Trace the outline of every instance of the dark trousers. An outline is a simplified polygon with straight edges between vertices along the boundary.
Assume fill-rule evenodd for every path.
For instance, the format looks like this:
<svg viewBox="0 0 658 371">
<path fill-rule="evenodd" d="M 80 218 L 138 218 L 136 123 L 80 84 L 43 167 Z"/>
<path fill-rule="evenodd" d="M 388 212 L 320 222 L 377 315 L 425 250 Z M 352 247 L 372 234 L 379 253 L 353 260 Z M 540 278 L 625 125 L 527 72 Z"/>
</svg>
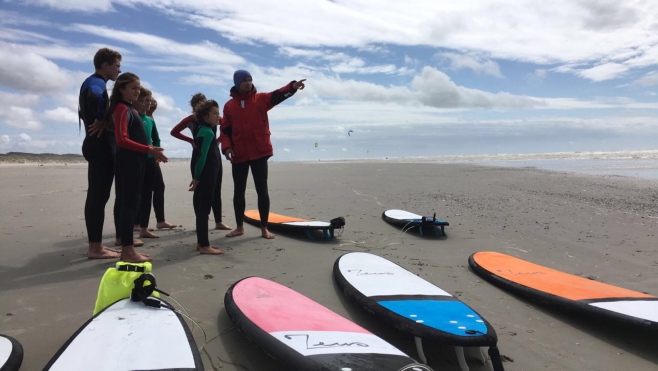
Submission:
<svg viewBox="0 0 658 371">
<path fill-rule="evenodd" d="M 193 204 L 196 217 L 196 226 L 197 242 L 200 247 L 205 247 L 210 246 L 208 234 L 208 218 L 210 214 L 210 210 L 213 203 L 208 201 L 214 200 L 214 195 L 216 194 L 217 168 L 215 167 L 207 167 L 203 172 L 199 181 L 200 181 L 194 192 L 193 199 Z"/>
<path fill-rule="evenodd" d="M 233 200 L 236 223 L 238 227 L 243 226 L 243 221 L 246 204 L 245 198 L 245 194 L 249 170 L 251 168 L 253 178 L 258 198 L 258 208 L 262 227 L 267 227 L 270 205 L 267 183 L 268 173 L 268 167 L 267 163 L 269 156 L 258 159 L 239 163 L 232 164 L 232 172 L 234 183 L 234 196 Z"/>
<path fill-rule="evenodd" d="M 218 170 L 215 186 L 215 192 L 212 201 L 212 209 L 214 218 L 216 223 L 222 222 L 222 207 L 221 190 L 223 171 L 222 164 L 220 160 L 219 165 L 219 172 Z M 193 178 L 195 170 L 194 167 L 194 163 L 191 162 L 191 172 Z"/>
<path fill-rule="evenodd" d="M 156 162 L 155 173 L 155 180 L 153 192 L 153 208 L 155 213 L 156 221 L 160 223 L 165 221 L 164 204 L 164 198 L 165 186 L 161 169 L 161 168 Z"/>
<path fill-rule="evenodd" d="M 154 189 L 156 178 L 156 168 L 160 168 L 159 167 L 154 158 L 148 158 L 145 163 L 143 183 L 140 202 L 139 212 L 136 213 L 135 224 L 139 224 L 141 228 L 147 228 L 149 221 L 152 202 L 154 198 Z"/>
<path fill-rule="evenodd" d="M 147 228 L 149 223 L 151 206 L 152 205 L 155 212 L 156 219 L 158 223 L 165 221 L 164 210 L 164 193 L 165 187 L 161 169 L 159 165 L 153 158 L 147 160 L 145 167 L 143 187 L 140 204 L 140 210 L 136 215 L 134 224 L 138 225 L 142 228 Z"/>
<path fill-rule="evenodd" d="M 119 203 L 118 210 L 115 202 L 115 224 L 122 246 L 128 246 L 133 245 L 133 229 L 135 217 L 139 210 L 144 177 L 145 166 L 146 158 L 138 155 L 130 155 L 124 152 L 132 152 L 124 149 L 117 153 L 115 183 L 116 197 Z"/>
<path fill-rule="evenodd" d="M 115 159 L 113 154 L 109 153 L 105 156 L 85 157 L 88 162 L 88 188 L 84 210 L 86 227 L 90 243 L 101 242 L 105 215 L 105 207 L 109 199 L 114 178 L 115 166 Z"/>
</svg>

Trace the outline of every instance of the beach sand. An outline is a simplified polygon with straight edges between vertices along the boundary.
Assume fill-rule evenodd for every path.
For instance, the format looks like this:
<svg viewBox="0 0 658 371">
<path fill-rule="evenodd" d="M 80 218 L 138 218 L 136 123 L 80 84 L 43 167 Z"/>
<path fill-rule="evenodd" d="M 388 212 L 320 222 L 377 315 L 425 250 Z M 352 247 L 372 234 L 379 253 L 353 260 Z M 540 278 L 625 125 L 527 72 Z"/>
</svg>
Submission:
<svg viewBox="0 0 658 371">
<path fill-rule="evenodd" d="M 166 186 L 166 220 L 184 227 L 176 230 L 155 232 L 162 238 L 148 241 L 140 250 L 151 255 L 158 286 L 182 303 L 212 341 L 205 346 L 212 359 L 202 355 L 207 370 L 287 370 L 285 366 L 267 356 L 235 329 L 223 309 L 223 298 L 228 287 L 240 278 L 256 275 L 284 284 L 359 324 L 417 358 L 413 338 L 386 327 L 344 299 L 331 278 L 333 262 L 347 251 L 368 251 L 385 257 L 452 293 L 483 315 L 496 330 L 506 370 L 656 370 L 658 366 L 658 336 L 654 333 L 560 311 L 516 297 L 489 284 L 468 270 L 467 256 L 478 251 L 499 251 L 556 269 L 658 296 L 658 181 L 617 177 L 600 177 L 522 168 L 500 168 L 474 165 L 374 162 L 270 163 L 269 186 L 273 212 L 325 220 L 344 215 L 347 227 L 335 241 L 309 240 L 303 235 L 278 234 L 275 240 L 261 239 L 258 228 L 245 224 L 246 236 L 227 240 L 223 231 L 212 231 L 211 242 L 228 251 L 223 257 L 201 256 L 195 252 L 194 217 L 191 201 L 188 163 L 162 164 Z M 14 337 L 23 344 L 25 356 L 22 370 L 40 370 L 61 346 L 91 316 L 101 276 L 113 261 L 86 260 L 87 241 L 83 213 L 87 185 L 85 164 L 0 166 L 0 252 L 0 333 Z M 411 231 L 401 238 L 398 230 L 380 219 L 383 210 L 400 208 L 449 220 L 446 238 L 424 238 Z M 433 370 L 460 370 L 453 349 L 427 341 L 424 349 Z M 232 205 L 232 180 L 229 166 L 224 161 L 223 208 L 226 223 L 235 227 Z M 113 243 L 112 198 L 106 207 L 105 245 Z M 465 350 L 471 371 L 490 370 L 490 364 L 483 366 L 474 361 L 474 350 Z M 247 190 L 247 209 L 256 208 L 256 196 L 251 179 Z M 203 336 L 197 328 L 194 333 L 198 345 L 203 344 Z"/>
</svg>

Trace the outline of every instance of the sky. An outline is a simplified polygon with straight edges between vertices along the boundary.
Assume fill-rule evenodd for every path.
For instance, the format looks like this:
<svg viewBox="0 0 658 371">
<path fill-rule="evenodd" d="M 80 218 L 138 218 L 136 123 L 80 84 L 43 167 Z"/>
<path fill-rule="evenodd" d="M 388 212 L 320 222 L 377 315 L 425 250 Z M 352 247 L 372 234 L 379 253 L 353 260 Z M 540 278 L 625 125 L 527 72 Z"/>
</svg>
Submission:
<svg viewBox="0 0 658 371">
<path fill-rule="evenodd" d="M 188 100 L 198 91 L 222 105 L 228 100 L 234 70 L 247 69 L 260 92 L 276 90 L 293 80 L 307 79 L 306 88 L 269 112 L 275 160 L 299 160 L 403 157 L 484 154 L 642 150 L 656 149 L 658 141 L 658 8 L 653 0 L 472 0 L 468 1 L 300 0 L 274 1 L 175 0 L 0 0 L 0 152 L 80 153 L 84 134 L 78 131 L 77 105 L 80 85 L 93 71 L 93 55 L 104 46 L 122 53 L 121 71 L 136 73 L 159 102 L 154 115 L 167 157 L 190 157 L 191 146 L 168 135 L 172 127 L 191 112 Z"/>
</svg>

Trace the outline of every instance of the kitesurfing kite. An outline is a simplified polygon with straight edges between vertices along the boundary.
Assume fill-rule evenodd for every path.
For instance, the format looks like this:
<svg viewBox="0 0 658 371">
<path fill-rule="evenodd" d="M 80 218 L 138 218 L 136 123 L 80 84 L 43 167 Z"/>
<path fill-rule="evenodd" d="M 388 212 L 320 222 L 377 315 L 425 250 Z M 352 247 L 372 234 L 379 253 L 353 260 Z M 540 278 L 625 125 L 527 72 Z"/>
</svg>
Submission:
<svg viewBox="0 0 658 371">
<path fill-rule="evenodd" d="M 353 132 L 353 130 L 349 130 L 348 132 L 348 136 L 352 136 L 349 134 Z"/>
</svg>

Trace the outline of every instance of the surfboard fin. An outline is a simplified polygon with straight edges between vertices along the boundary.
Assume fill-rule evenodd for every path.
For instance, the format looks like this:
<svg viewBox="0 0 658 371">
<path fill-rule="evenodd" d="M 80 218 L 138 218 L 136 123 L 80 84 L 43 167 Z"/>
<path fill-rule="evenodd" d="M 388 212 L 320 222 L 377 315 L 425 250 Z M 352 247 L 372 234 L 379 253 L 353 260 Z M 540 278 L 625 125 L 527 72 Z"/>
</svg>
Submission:
<svg viewBox="0 0 658 371">
<path fill-rule="evenodd" d="M 489 348 L 488 353 L 490 357 L 494 371 L 504 371 L 503 364 L 502 366 L 502 361 L 499 350 L 498 350 L 497 346 L 494 345 Z"/>
</svg>

